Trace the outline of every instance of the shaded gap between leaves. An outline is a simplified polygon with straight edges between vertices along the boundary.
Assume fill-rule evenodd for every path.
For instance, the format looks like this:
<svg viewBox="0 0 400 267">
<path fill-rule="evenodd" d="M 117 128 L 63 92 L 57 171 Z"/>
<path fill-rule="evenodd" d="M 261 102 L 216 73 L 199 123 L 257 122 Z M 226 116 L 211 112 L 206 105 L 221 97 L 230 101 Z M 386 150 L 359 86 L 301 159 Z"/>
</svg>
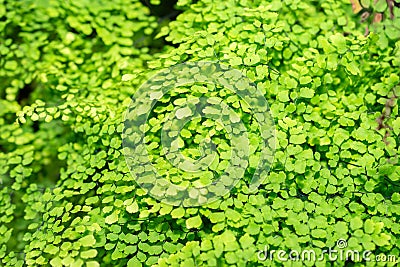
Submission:
<svg viewBox="0 0 400 267">
<path fill-rule="evenodd" d="M 150 12 L 150 16 L 151 15 L 158 18 L 158 21 L 159 27 L 154 35 L 154 37 L 157 35 L 161 28 L 161 27 L 166 25 L 170 22 L 176 20 L 177 16 L 183 12 L 182 10 L 176 9 L 176 5 L 178 1 L 179 0 L 169 0 L 161 1 L 160 5 L 152 5 L 149 0 L 140 0 L 141 3 L 149 8 Z M 177 48 L 180 44 L 175 44 L 170 41 L 167 41 L 164 36 L 164 38 L 159 38 L 161 39 L 163 44 Z M 156 49 L 160 47 L 155 47 Z"/>
<path fill-rule="evenodd" d="M 25 84 L 23 88 L 19 90 L 17 95 L 16 98 L 17 101 L 21 107 L 25 106 L 29 103 L 31 94 L 32 94 L 36 87 L 36 82 L 34 81 L 30 82 L 32 83 L 26 84 Z"/>
<path fill-rule="evenodd" d="M 175 6 L 178 1 L 179 0 L 167 0 L 161 1 L 160 5 L 152 5 L 149 0 L 140 0 L 141 3 L 146 6 L 150 9 L 150 14 L 160 19 L 161 20 L 169 19 L 170 20 L 175 20 L 176 18 L 182 11 L 179 10 L 175 8 Z"/>
</svg>

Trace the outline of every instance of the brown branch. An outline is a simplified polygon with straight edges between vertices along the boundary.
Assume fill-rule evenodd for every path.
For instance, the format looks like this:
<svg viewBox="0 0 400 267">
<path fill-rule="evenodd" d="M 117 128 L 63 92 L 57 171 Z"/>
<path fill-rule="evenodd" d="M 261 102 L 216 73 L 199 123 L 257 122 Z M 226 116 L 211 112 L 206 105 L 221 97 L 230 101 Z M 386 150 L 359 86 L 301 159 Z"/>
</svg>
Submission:
<svg viewBox="0 0 400 267">
<path fill-rule="evenodd" d="M 394 17 L 394 1 L 392 0 L 387 0 L 387 4 L 389 8 L 390 13 L 390 17 L 393 21 Z"/>
<path fill-rule="evenodd" d="M 378 124 L 376 130 L 386 129 L 383 139 L 386 145 L 390 144 L 387 139 L 389 138 L 393 129 L 390 125 L 387 124 L 387 118 L 391 117 L 392 109 L 395 105 L 395 101 L 398 97 L 395 92 L 394 87 L 392 90 L 393 96 L 386 100 L 385 107 L 384 111 L 382 113 L 376 120 Z"/>
</svg>

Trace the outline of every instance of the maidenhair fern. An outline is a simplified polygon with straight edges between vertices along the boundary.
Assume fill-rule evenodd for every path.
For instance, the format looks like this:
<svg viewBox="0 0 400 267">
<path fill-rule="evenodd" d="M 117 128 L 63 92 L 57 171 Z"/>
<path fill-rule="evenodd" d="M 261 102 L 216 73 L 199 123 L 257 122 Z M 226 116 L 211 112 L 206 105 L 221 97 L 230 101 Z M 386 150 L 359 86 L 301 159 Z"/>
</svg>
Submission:
<svg viewBox="0 0 400 267">
<path fill-rule="evenodd" d="M 259 260 L 258 253 L 267 247 L 271 250 L 314 250 L 318 256 L 326 248 L 337 248 L 340 240 L 345 240 L 347 249 L 361 251 L 370 250 L 373 255 L 399 255 L 400 185 L 399 145 L 400 121 L 397 101 L 400 94 L 399 1 L 275 0 L 177 1 L 175 7 L 181 14 L 171 21 L 153 16 L 150 8 L 163 2 L 134 0 L 97 1 L 12 1 L 0 0 L 0 261 L 2 266 L 207 266 L 312 265 L 321 266 L 350 264 L 351 260 L 339 259 L 335 262 L 326 257 L 321 260 L 308 262 L 283 262 L 278 259 Z M 199 82 L 173 87 L 166 95 L 152 95 L 157 101 L 140 129 L 143 133 L 149 161 L 159 174 L 175 184 L 208 183 L 228 169 L 231 153 L 238 145 L 213 114 L 219 114 L 222 124 L 243 122 L 242 129 L 246 129 L 249 153 L 243 169 L 232 174 L 240 177 L 229 192 L 221 191 L 222 196 L 204 205 L 171 205 L 154 197 L 161 192 L 151 192 L 138 181 L 139 166 L 132 170 L 126 160 L 126 115 L 135 95 L 147 81 L 180 65 L 192 66 L 198 62 L 208 62 L 239 72 L 265 99 L 271 115 L 274 140 L 264 143 L 274 148 L 274 157 L 266 156 L 263 177 L 255 191 L 249 187 L 263 152 L 261 145 L 263 133 L 256 125 L 256 115 L 251 113 L 253 107 L 225 86 Z M 163 129 L 174 139 L 184 158 L 200 159 L 211 150 L 214 156 L 198 176 L 183 171 L 169 161 L 162 138 Z M 180 127 L 167 123 L 174 117 L 180 119 L 196 114 L 195 105 L 203 100 L 210 105 L 205 113 Z M 358 264 L 372 266 L 378 263 L 360 260 Z M 198 197 L 200 192 L 188 191 L 188 197 Z M 359 18 L 367 11 L 371 17 Z M 389 266 L 395 266 L 396 262 L 384 262 Z M 373 19 L 375 13 L 383 19 Z M 199 74 L 193 66 L 193 76 Z"/>
</svg>

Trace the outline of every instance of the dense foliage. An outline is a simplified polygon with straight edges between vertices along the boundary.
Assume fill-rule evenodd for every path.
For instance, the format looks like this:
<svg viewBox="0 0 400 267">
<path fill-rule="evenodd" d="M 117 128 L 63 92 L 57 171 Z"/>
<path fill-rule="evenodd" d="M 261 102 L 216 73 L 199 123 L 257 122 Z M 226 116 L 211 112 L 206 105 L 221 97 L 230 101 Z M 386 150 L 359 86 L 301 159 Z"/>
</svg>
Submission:
<svg viewBox="0 0 400 267">
<path fill-rule="evenodd" d="M 400 122 L 398 105 L 400 68 L 400 0 L 356 1 L 339 0 L 223 0 L 179 0 L 175 6 L 179 16 L 152 11 L 163 1 L 118 0 L 114 1 L 0 0 L 0 261 L 2 266 L 138 266 L 142 265 L 224 266 L 291 265 L 342 266 L 346 261 L 288 262 L 259 260 L 256 253 L 267 245 L 272 249 L 295 250 L 312 249 L 319 252 L 328 247 L 335 247 L 339 239 L 347 240 L 349 250 L 370 250 L 375 254 L 400 255 L 400 185 L 399 144 Z M 197 207 L 181 207 L 160 203 L 138 186 L 125 161 L 121 137 L 125 112 L 134 94 L 145 80 L 162 69 L 187 61 L 216 61 L 238 70 L 252 81 L 266 98 L 275 122 L 275 155 L 269 174 L 256 191 L 249 190 L 249 179 L 259 158 L 259 135 L 247 108 L 237 96 L 220 88 L 218 95 L 239 114 L 249 132 L 251 156 L 243 179 L 222 199 Z M 161 173 L 182 183 L 179 173 L 169 165 L 160 148 L 160 132 L 170 113 L 195 96 L 214 97 L 210 87 L 196 84 L 173 90 L 159 101 L 147 123 L 146 139 L 151 160 Z M 197 147 L 210 137 L 217 145 L 217 159 L 197 178 L 206 183 L 226 167 L 226 156 L 232 144 L 228 134 L 209 117 L 189 122 L 180 133 L 180 148 L 187 157 L 200 157 Z M 394 262 L 361 262 L 360 265 L 385 264 L 395 266 Z"/>
</svg>

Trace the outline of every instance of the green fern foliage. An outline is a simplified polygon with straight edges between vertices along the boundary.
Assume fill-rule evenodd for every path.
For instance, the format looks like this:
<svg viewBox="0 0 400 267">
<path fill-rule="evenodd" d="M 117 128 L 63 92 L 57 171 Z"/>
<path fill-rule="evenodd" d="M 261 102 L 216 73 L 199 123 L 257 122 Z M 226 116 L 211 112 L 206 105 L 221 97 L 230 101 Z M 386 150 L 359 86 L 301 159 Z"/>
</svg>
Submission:
<svg viewBox="0 0 400 267">
<path fill-rule="evenodd" d="M 399 1 L 360 1 L 363 12 L 382 14 L 382 21 L 360 21 L 360 13 L 355 14 L 350 1 L 344 0 L 225 0 L 173 1 L 175 13 L 160 15 L 154 10 L 165 1 L 118 0 L 114 1 L 0 0 L 0 266 L 310 266 L 379 265 L 373 261 L 341 259 L 333 261 L 327 257 L 313 261 L 260 260 L 257 254 L 265 249 L 290 251 L 314 250 L 319 256 L 326 248 L 337 248 L 339 240 L 346 240 L 346 250 L 369 251 L 374 255 L 400 255 L 400 193 L 399 136 L 400 56 Z M 264 131 L 257 128 L 251 109 L 239 96 L 223 86 L 197 83 L 174 87 L 160 98 L 141 127 L 149 160 L 160 175 L 176 184 L 206 184 L 225 172 L 237 143 L 211 114 L 226 114 L 221 101 L 237 115 L 225 116 L 222 122 L 234 123 L 241 121 L 247 133 L 249 154 L 245 169 L 229 173 L 229 178 L 240 177 L 228 193 L 205 205 L 172 205 L 155 198 L 138 183 L 134 173 L 143 171 L 138 165 L 133 171 L 127 163 L 123 137 L 125 116 L 135 94 L 148 79 L 161 72 L 188 62 L 214 62 L 240 72 L 266 99 L 273 121 L 274 137 L 268 144 L 273 144 L 274 153 L 261 168 L 265 175 L 255 191 L 248 186 L 262 156 L 261 137 Z M 163 149 L 162 134 L 164 124 L 184 157 L 198 159 L 210 152 L 206 144 L 213 143 L 213 158 L 204 158 L 207 165 L 199 176 L 189 174 L 172 165 Z M 205 112 L 209 117 L 195 118 L 180 128 L 168 123 L 172 117 L 185 118 L 195 113 L 194 105 L 204 97 L 214 105 Z M 387 261 L 386 265 L 395 266 L 399 263 Z M 197 197 L 199 193 L 194 191 L 187 194 Z"/>
</svg>

